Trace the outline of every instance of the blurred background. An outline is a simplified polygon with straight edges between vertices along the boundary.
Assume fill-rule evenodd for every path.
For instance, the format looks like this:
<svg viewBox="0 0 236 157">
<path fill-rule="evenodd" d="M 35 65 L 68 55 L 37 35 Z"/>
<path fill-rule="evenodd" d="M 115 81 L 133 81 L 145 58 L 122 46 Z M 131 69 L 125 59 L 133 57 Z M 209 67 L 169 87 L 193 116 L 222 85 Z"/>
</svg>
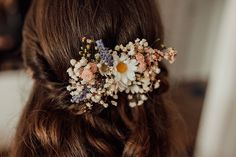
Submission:
<svg viewBox="0 0 236 157">
<path fill-rule="evenodd" d="M 236 116 L 236 100 L 235 95 L 236 69 L 236 62 L 232 59 L 236 59 L 236 0 L 159 0 L 160 8 L 161 13 L 165 30 L 166 44 L 175 47 L 179 52 L 177 60 L 170 68 L 170 73 L 171 89 L 167 97 L 173 100 L 186 123 L 189 138 L 188 143 L 188 152 L 190 157 L 236 157 L 236 126 L 235 122 Z M 17 121 L 27 98 L 31 87 L 32 82 L 26 75 L 23 69 L 20 50 L 21 36 L 21 31 L 25 15 L 30 4 L 30 0 L 0 0 L 0 154 L 5 152 L 9 146 L 14 133 Z"/>
</svg>

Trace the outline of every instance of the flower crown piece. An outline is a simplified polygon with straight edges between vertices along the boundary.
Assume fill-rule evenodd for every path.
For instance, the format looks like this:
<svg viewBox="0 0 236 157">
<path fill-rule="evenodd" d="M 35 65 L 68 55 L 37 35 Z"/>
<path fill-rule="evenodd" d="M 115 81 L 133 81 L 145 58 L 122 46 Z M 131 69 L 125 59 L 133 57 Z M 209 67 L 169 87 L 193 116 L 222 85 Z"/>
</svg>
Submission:
<svg viewBox="0 0 236 157">
<path fill-rule="evenodd" d="M 82 40 L 82 46 L 79 54 L 82 56 L 80 60 L 71 59 L 70 63 L 71 67 L 67 71 L 70 78 L 67 89 L 72 97 L 70 102 L 74 104 L 83 104 L 86 108 L 84 112 L 88 109 L 92 109 L 94 104 L 99 104 L 106 108 L 111 104 L 117 107 L 118 92 L 126 92 L 128 97 L 130 107 L 133 107 L 143 105 L 148 98 L 146 94 L 160 87 L 160 80 L 156 78 L 160 72 L 159 62 L 165 59 L 172 63 L 175 61 L 176 51 L 171 48 L 167 48 L 163 47 L 163 50 L 154 49 L 150 47 L 146 39 L 138 39 L 134 42 L 130 42 L 125 46 L 121 45 L 117 45 L 114 50 L 105 47 L 102 40 L 95 41 L 84 37 Z"/>
</svg>

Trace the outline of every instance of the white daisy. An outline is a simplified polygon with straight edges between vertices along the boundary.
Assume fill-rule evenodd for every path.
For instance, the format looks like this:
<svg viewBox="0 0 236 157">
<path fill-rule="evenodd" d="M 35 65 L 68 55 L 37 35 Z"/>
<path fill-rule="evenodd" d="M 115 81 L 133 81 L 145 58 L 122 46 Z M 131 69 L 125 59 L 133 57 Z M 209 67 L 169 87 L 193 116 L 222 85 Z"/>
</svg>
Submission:
<svg viewBox="0 0 236 157">
<path fill-rule="evenodd" d="M 120 58 L 117 54 L 118 53 L 114 53 L 113 55 L 114 61 L 114 68 L 113 73 L 115 77 L 115 80 L 119 82 L 119 87 L 121 87 L 123 89 L 124 86 L 128 86 L 129 85 L 129 81 L 134 81 L 135 79 L 135 73 L 137 70 L 137 66 L 138 62 L 134 59 L 130 59 L 127 54 L 122 53 Z"/>
</svg>

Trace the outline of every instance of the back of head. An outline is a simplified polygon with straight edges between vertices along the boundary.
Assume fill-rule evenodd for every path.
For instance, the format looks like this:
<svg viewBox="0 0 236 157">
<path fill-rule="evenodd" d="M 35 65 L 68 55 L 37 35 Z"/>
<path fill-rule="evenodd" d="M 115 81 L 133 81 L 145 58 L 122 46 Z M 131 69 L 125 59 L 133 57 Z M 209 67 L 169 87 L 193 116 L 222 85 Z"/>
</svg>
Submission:
<svg viewBox="0 0 236 157">
<path fill-rule="evenodd" d="M 154 0 L 55 0 L 51 1 L 47 0 L 35 0 L 32 5 L 27 17 L 24 28 L 23 55 L 26 67 L 32 70 L 34 82 L 34 86 L 30 97 L 20 120 L 12 153 L 12 157 L 34 157 L 39 156 L 52 157 L 89 157 L 93 156 L 120 157 L 120 156 L 129 157 L 133 156 L 138 157 L 169 157 L 172 153 L 176 153 L 181 146 L 181 142 L 175 134 L 175 130 L 172 117 L 176 116 L 175 112 L 171 112 L 171 107 L 165 104 L 161 95 L 168 90 L 167 71 L 163 64 L 160 65 L 161 71 L 159 77 L 161 81 L 160 88 L 149 93 L 149 99 L 141 106 L 132 108 L 128 107 L 125 93 L 119 93 L 118 107 L 111 106 L 107 108 L 95 108 L 90 112 L 79 115 L 76 115 L 69 111 L 56 107 L 70 103 L 70 94 L 66 89 L 68 83 L 69 77 L 66 72 L 70 64 L 70 59 L 75 58 L 82 58 L 78 51 L 82 45 L 81 38 L 85 36 L 93 37 L 95 39 L 103 39 L 105 45 L 110 48 L 114 48 L 118 44 L 125 44 L 138 38 L 145 38 L 150 43 L 154 43 L 155 40 L 159 38 L 160 43 L 163 43 L 163 32 L 160 18 Z M 156 43 L 154 47 L 159 48 L 160 44 Z"/>
</svg>

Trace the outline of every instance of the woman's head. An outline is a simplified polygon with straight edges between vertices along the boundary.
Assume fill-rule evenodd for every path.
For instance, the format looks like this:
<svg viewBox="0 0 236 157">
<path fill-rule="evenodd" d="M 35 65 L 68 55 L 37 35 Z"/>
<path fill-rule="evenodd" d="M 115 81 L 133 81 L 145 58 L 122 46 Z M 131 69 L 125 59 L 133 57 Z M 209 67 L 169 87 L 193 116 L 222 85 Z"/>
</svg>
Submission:
<svg viewBox="0 0 236 157">
<path fill-rule="evenodd" d="M 70 59 L 75 58 L 82 58 L 78 52 L 81 46 L 81 38 L 85 36 L 92 37 L 95 39 L 103 39 L 106 46 L 112 49 L 116 44 L 125 44 L 138 38 L 144 38 L 158 48 L 163 41 L 163 32 L 160 18 L 154 0 L 62 0 L 56 0 L 52 1 L 44 0 L 37 1 L 35 0 L 32 5 L 27 17 L 24 28 L 23 57 L 27 68 L 31 69 L 33 74 L 34 84 L 30 99 L 29 99 L 20 121 L 16 136 L 15 144 L 12 152 L 12 156 L 24 157 L 31 156 L 60 156 L 71 157 L 80 156 L 84 157 L 97 156 L 109 156 L 114 157 L 123 156 L 127 157 L 136 156 L 140 157 L 147 156 L 170 156 L 172 150 L 177 151 L 177 144 L 181 143 L 174 135 L 175 131 L 172 122 L 172 116 L 176 116 L 164 102 L 162 95 L 168 89 L 167 74 L 165 67 L 161 64 L 161 69 L 160 78 L 162 83 L 159 89 L 153 92 L 149 93 L 149 100 L 142 106 L 130 109 L 127 104 L 127 99 L 124 93 L 120 93 L 120 98 L 118 102 L 118 107 L 110 107 L 107 109 L 94 108 L 93 112 L 77 116 L 65 110 L 56 108 L 59 105 L 68 103 L 70 99 L 70 95 L 66 89 L 69 78 L 66 72 L 70 64 Z M 161 43 L 154 43 L 158 38 Z"/>
<path fill-rule="evenodd" d="M 153 0 L 148 0 L 144 1 L 140 0 L 112 0 L 89 0 L 51 1 L 41 0 L 39 1 L 35 1 L 29 14 L 25 24 L 24 34 L 23 55 L 25 60 L 26 66 L 30 67 L 35 72 L 34 79 L 44 80 L 44 79 L 52 81 L 63 82 L 67 81 L 68 77 L 65 72 L 69 66 L 69 60 L 72 58 L 78 58 L 82 57 L 78 53 L 81 43 L 81 38 L 85 36 L 89 36 L 95 39 L 103 39 L 107 47 L 112 48 L 117 44 L 125 44 L 138 38 L 146 38 L 150 43 L 154 42 L 157 38 L 163 39 L 163 32 L 161 22 Z M 43 59 L 47 62 L 48 66 L 46 69 L 42 69 L 44 73 L 40 72 L 38 67 L 34 67 L 38 58 Z M 46 74 L 43 76 L 37 76 L 40 74 Z"/>
</svg>

